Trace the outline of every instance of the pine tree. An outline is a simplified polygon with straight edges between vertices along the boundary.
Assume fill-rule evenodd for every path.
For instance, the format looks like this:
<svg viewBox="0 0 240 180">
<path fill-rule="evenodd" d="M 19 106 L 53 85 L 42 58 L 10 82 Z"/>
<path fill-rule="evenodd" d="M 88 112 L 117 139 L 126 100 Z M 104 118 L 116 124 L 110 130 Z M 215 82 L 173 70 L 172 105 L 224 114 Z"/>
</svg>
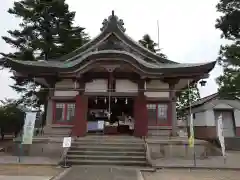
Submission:
<svg viewBox="0 0 240 180">
<path fill-rule="evenodd" d="M 219 87 L 219 92 L 220 96 L 229 98 L 240 97 L 240 71 L 239 73 L 240 67 L 240 20 L 239 22 L 240 16 L 240 1 L 232 0 L 220 0 L 217 6 L 217 11 L 224 14 L 217 19 L 216 28 L 222 31 L 222 38 L 226 39 L 229 43 L 220 47 L 219 57 L 218 60 L 219 64 L 223 66 L 223 75 L 219 76 L 217 80 Z"/>
<path fill-rule="evenodd" d="M 163 58 L 167 58 L 167 56 L 161 52 L 160 53 L 161 49 L 157 49 L 158 44 L 154 42 L 150 36 L 151 35 L 145 34 L 141 40 L 139 40 L 139 43 L 144 47 L 153 52 L 157 54 L 161 57 Z"/>
<path fill-rule="evenodd" d="M 65 2 L 65 0 L 23 0 L 14 2 L 14 6 L 8 10 L 8 13 L 22 19 L 18 29 L 8 31 L 9 35 L 8 37 L 2 37 L 4 41 L 16 49 L 16 52 L 7 54 L 1 53 L 4 57 L 9 57 L 25 61 L 27 60 L 34 61 L 41 59 L 48 61 L 56 59 L 76 49 L 81 46 L 89 40 L 88 35 L 84 32 L 84 28 L 78 26 L 74 26 L 73 23 L 75 15 L 75 12 L 70 12 L 68 6 Z M 12 77 L 15 81 L 15 84 L 11 87 L 22 94 L 21 102 L 30 106 L 45 104 L 48 91 L 36 91 L 36 87 L 41 85 L 32 80 L 29 80 Z"/>
</svg>

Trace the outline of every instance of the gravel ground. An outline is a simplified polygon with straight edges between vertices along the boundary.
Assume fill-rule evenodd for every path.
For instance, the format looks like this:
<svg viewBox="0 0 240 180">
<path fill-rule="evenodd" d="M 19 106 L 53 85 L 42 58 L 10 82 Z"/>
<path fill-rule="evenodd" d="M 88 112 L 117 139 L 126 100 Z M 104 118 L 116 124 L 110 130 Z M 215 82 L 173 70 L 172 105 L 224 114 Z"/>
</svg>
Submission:
<svg viewBox="0 0 240 180">
<path fill-rule="evenodd" d="M 143 175 L 145 180 L 239 180 L 240 178 L 240 171 L 220 170 L 196 170 L 178 169 L 163 169 L 165 170 L 160 170 L 154 173 L 145 172 Z"/>
<path fill-rule="evenodd" d="M 19 176 L 54 176 L 61 172 L 62 170 L 63 169 L 55 167 L 49 166 L 36 166 L 18 165 L 0 165 L 0 175 L 4 175 Z"/>
</svg>

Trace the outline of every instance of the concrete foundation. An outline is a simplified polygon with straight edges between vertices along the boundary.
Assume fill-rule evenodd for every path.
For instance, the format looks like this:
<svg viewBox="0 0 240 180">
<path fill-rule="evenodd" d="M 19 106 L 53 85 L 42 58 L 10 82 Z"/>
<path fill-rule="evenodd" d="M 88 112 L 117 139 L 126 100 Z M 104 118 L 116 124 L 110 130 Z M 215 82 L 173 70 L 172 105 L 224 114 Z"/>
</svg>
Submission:
<svg viewBox="0 0 240 180">
<path fill-rule="evenodd" d="M 148 139 L 147 141 L 150 153 L 151 159 L 155 160 L 159 158 L 175 158 L 192 159 L 194 154 L 194 148 L 189 147 L 188 144 L 188 140 L 186 139 L 175 138 L 173 139 L 163 139 L 159 140 L 153 139 Z M 201 159 L 208 158 L 206 157 L 212 156 L 216 156 L 221 155 L 221 151 L 218 149 L 214 147 L 209 143 L 205 141 L 197 140 L 195 140 L 195 150 L 196 158 Z"/>
<path fill-rule="evenodd" d="M 15 141 L 13 149 L 13 155 L 17 156 L 21 155 L 22 156 L 29 156 L 46 157 L 50 157 L 55 159 L 58 158 L 60 159 L 62 155 L 63 151 L 62 144 L 62 138 L 34 138 L 33 141 L 34 142 L 30 145 L 20 145 L 19 141 Z"/>
</svg>

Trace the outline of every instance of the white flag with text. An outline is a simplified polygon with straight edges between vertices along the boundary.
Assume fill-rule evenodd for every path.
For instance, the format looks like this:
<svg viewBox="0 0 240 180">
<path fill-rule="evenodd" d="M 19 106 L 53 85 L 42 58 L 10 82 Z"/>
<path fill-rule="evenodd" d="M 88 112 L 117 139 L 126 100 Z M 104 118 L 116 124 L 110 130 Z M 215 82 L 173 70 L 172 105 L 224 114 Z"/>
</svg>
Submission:
<svg viewBox="0 0 240 180">
<path fill-rule="evenodd" d="M 217 128 L 218 136 L 222 151 L 222 154 L 225 158 L 225 144 L 223 132 L 223 121 L 222 114 L 220 114 L 217 120 Z"/>
<path fill-rule="evenodd" d="M 34 131 L 36 116 L 37 113 L 35 112 L 27 112 L 26 114 L 23 130 L 22 144 L 32 144 L 33 134 L 34 136 Z"/>
</svg>

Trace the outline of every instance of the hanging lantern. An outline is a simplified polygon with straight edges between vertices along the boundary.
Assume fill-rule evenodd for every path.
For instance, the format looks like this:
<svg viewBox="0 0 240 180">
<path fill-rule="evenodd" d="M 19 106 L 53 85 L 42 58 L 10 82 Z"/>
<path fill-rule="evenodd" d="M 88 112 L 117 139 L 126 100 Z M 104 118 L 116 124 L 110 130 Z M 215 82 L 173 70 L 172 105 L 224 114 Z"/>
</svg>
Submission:
<svg viewBox="0 0 240 180">
<path fill-rule="evenodd" d="M 107 103 L 107 99 L 105 97 L 104 101 L 105 105 Z"/>
<path fill-rule="evenodd" d="M 115 98 L 115 103 L 117 103 L 117 98 Z"/>
<path fill-rule="evenodd" d="M 199 82 L 202 87 L 206 85 L 206 81 L 204 80 L 202 80 Z"/>
<path fill-rule="evenodd" d="M 128 104 L 128 99 L 126 97 L 125 102 L 125 104 Z"/>
</svg>

